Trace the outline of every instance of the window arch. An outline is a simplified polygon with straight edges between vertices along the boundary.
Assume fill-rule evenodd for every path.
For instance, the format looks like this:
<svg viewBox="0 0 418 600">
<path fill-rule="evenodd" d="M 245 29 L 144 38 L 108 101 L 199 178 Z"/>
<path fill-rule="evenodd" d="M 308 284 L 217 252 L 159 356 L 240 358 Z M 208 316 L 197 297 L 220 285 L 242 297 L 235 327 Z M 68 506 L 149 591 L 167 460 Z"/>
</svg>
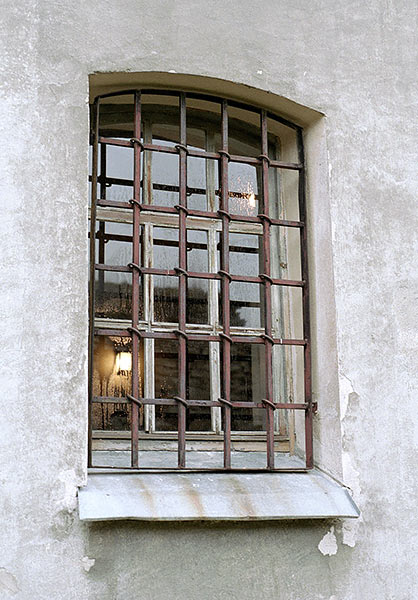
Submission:
<svg viewBox="0 0 418 600">
<path fill-rule="evenodd" d="M 266 468 L 270 470 L 297 470 L 312 467 L 312 405 L 310 383 L 310 359 L 304 161 L 301 128 L 261 108 L 207 95 L 159 90 L 133 90 L 98 96 L 92 110 L 92 148 L 90 256 L 90 466 L 116 466 L 112 456 L 109 464 L 99 465 L 95 458 L 95 442 L 107 430 L 130 430 L 130 461 L 121 465 L 133 468 Z M 215 450 L 209 460 L 185 449 L 205 439 Z M 177 443 L 177 462 L 173 464 L 173 453 L 164 457 L 160 442 L 165 439 Z M 304 463 L 296 459 L 284 461 L 280 449 L 304 455 Z M 236 453 L 235 448 L 254 449 L 253 453 Z"/>
</svg>

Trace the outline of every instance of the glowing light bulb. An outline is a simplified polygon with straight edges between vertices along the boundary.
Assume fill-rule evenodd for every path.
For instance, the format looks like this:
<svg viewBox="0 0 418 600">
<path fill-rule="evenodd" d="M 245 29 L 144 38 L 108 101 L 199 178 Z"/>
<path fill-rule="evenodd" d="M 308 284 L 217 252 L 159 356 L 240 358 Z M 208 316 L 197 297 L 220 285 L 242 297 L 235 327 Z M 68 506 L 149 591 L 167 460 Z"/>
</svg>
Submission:
<svg viewBox="0 0 418 600">
<path fill-rule="evenodd" d="M 130 352 L 118 352 L 116 356 L 116 373 L 121 374 L 126 373 L 132 370 L 132 356 Z"/>
</svg>

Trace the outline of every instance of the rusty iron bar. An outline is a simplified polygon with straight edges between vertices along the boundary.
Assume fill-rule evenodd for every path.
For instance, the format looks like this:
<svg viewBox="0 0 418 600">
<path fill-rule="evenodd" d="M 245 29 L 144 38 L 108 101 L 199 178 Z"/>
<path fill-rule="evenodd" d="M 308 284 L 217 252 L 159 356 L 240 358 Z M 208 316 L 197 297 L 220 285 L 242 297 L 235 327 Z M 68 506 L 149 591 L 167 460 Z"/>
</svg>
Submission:
<svg viewBox="0 0 418 600">
<path fill-rule="evenodd" d="M 229 209 L 229 199 L 228 166 L 229 158 L 228 147 L 228 101 L 223 100 L 221 106 L 221 129 L 222 149 L 220 153 L 220 181 L 221 185 L 220 208 L 219 214 L 222 220 L 221 243 L 221 271 L 222 275 L 221 290 L 223 335 L 222 339 L 222 381 L 224 404 L 223 408 L 224 414 L 224 469 L 231 469 L 231 422 L 232 418 L 230 402 L 231 350 L 230 327 L 230 288 L 229 261 L 229 224 L 230 220 Z"/>
<path fill-rule="evenodd" d="M 94 469 L 103 469 L 105 473 L 107 469 L 110 472 L 119 472 L 123 473 L 127 472 L 136 473 L 173 473 L 178 472 L 178 469 L 171 467 L 147 467 L 135 468 L 127 466 L 94 465 Z M 181 473 L 221 473 L 225 472 L 225 468 L 191 468 L 183 469 Z M 308 470 L 304 467 L 293 467 L 289 468 L 284 468 L 272 469 L 271 472 L 284 473 L 306 473 Z M 228 472 L 235 473 L 253 474 L 260 473 L 261 469 L 253 468 L 231 468 Z"/>
<path fill-rule="evenodd" d="M 141 145 L 143 150 L 147 151 L 171 154 L 177 154 L 179 150 L 175 147 L 142 143 Z M 187 151 L 188 155 L 192 157 L 217 160 L 221 158 L 222 152 L 209 152 L 188 148 Z M 256 166 L 262 166 L 262 159 L 258 158 L 238 155 L 229 155 L 230 161 L 238 163 Z M 131 147 L 131 141 L 117 138 L 101 136 L 99 139 L 100 143 L 110 145 L 122 147 Z M 275 168 L 289 170 L 300 170 L 303 166 L 298 163 L 287 162 L 271 160 L 271 166 Z"/>
<path fill-rule="evenodd" d="M 142 274 L 148 274 L 175 277 L 178 275 L 178 269 L 162 269 L 141 267 L 140 270 Z M 223 274 L 200 272 L 185 271 L 181 270 L 187 277 L 199 279 L 208 279 L 222 280 Z M 266 273 L 258 276 L 229 275 L 231 281 L 254 283 L 264 283 Z M 130 272 L 131 270 L 130 266 L 118 265 L 111 265 L 96 263 L 94 268 L 99 271 L 120 272 Z M 306 282 L 297 280 L 274 279 L 270 277 L 269 280 L 272 285 L 276 285 L 292 287 L 303 287 Z"/>
<path fill-rule="evenodd" d="M 137 335 L 145 339 L 165 339 L 176 340 L 178 337 L 174 330 L 170 331 L 148 331 L 137 329 Z M 238 344 L 265 344 L 265 340 L 260 335 L 254 336 L 235 335 L 233 333 L 228 337 L 231 343 Z M 130 328 L 123 329 L 115 328 L 95 328 L 94 335 L 125 337 L 131 337 Z M 210 341 L 221 342 L 221 338 L 225 335 L 221 333 L 219 335 L 196 333 L 184 333 L 189 341 Z M 300 339 L 292 339 L 272 338 L 274 345 L 305 346 L 308 340 Z"/>
<path fill-rule="evenodd" d="M 136 398 L 130 395 L 125 397 L 101 396 L 94 396 L 92 400 L 95 403 L 103 403 L 101 402 L 120 404 L 129 403 L 132 401 L 136 402 L 140 405 L 178 406 L 179 401 L 179 397 L 173 398 Z M 181 401 L 185 406 L 194 407 L 224 407 L 227 402 L 221 398 L 219 401 L 209 400 L 201 400 L 187 399 Z M 271 403 L 272 409 L 298 410 L 302 410 L 306 411 L 308 407 L 307 403 L 282 403 Z M 251 408 L 264 409 L 266 401 L 257 402 L 237 401 L 227 403 L 232 408 Z"/>
<path fill-rule="evenodd" d="M 95 302 L 95 237 L 96 223 L 97 189 L 98 163 L 99 145 L 98 141 L 99 135 L 99 108 L 100 100 L 96 99 L 94 105 L 93 148 L 92 173 L 91 200 L 90 233 L 90 244 L 89 248 L 90 252 L 89 281 L 89 342 L 88 365 L 89 376 L 88 393 L 88 466 L 92 468 L 92 423 L 93 417 L 92 413 L 94 353 L 94 334 Z"/>
<path fill-rule="evenodd" d="M 186 442 L 185 438 L 186 426 L 186 409 L 185 405 L 187 384 L 187 348 L 186 325 L 187 279 L 187 238 L 186 218 L 187 214 L 187 164 L 186 105 L 185 93 L 181 93 L 179 99 L 180 121 L 180 141 L 176 149 L 179 154 L 179 203 L 177 207 L 179 215 L 179 248 L 178 299 L 178 328 L 179 332 L 178 339 L 179 350 L 178 355 L 178 377 L 179 383 L 178 396 L 178 468 L 186 468 Z"/>
<path fill-rule="evenodd" d="M 132 255 L 132 263 L 139 265 L 141 259 L 140 252 L 140 210 L 139 205 L 140 201 L 141 155 L 142 145 L 139 141 L 141 136 L 141 95 L 138 90 L 135 94 L 134 119 L 134 139 L 132 141 L 134 152 L 134 196 L 132 205 L 133 215 L 133 232 Z M 132 396 L 136 397 L 140 397 L 139 382 L 139 363 L 140 337 L 137 332 L 139 319 L 140 299 L 140 274 L 138 269 L 132 269 L 132 327 L 131 331 L 132 339 Z M 131 467 L 138 467 L 138 461 L 139 406 L 132 403 L 131 412 Z"/>
<path fill-rule="evenodd" d="M 271 288 L 272 284 L 271 271 L 271 250 L 270 237 L 271 223 L 269 205 L 269 166 L 271 161 L 268 156 L 268 142 L 267 119 L 266 111 L 262 110 L 260 115 L 261 139 L 262 182 L 263 216 L 259 215 L 262 220 L 263 226 L 262 246 L 263 248 L 263 265 L 264 271 L 262 280 L 264 285 L 264 314 L 265 336 L 264 335 L 265 360 L 266 424 L 267 464 L 267 469 L 274 469 L 274 408 L 272 408 L 273 398 L 273 389 L 272 360 L 274 340 L 272 330 L 272 311 Z"/>
<path fill-rule="evenodd" d="M 309 283 L 308 260 L 308 249 L 307 228 L 305 227 L 300 232 L 301 254 L 301 264 L 302 278 L 305 282 L 302 292 L 303 314 L 303 334 L 306 341 L 304 348 L 304 399 L 308 406 L 305 412 L 305 456 L 307 469 L 312 469 L 314 465 L 313 450 L 313 413 L 316 408 L 312 401 L 311 366 L 310 320 L 309 303 Z M 303 168 L 299 173 L 298 197 L 299 203 L 299 217 L 305 221 L 307 217 L 306 208 L 305 170 Z M 298 129 L 297 138 L 299 158 L 304 165 L 304 152 L 302 131 Z"/>
<path fill-rule="evenodd" d="M 140 210 L 155 213 L 174 214 L 178 215 L 178 212 L 175 208 L 155 205 L 140 204 Z M 132 203 L 128 202 L 115 201 L 98 199 L 97 205 L 103 207 L 110 207 L 126 209 L 130 209 Z M 230 220 L 236 222 L 253 223 L 262 224 L 262 219 L 258 216 L 254 216 L 254 217 L 230 213 L 229 216 Z M 220 215 L 219 212 L 208 212 L 188 209 L 188 216 L 192 218 L 192 216 L 210 219 L 219 219 Z M 304 227 L 304 223 L 300 221 L 281 220 L 277 219 L 271 219 L 271 225 L 275 225 L 285 227 L 289 227 L 300 228 Z"/>
</svg>

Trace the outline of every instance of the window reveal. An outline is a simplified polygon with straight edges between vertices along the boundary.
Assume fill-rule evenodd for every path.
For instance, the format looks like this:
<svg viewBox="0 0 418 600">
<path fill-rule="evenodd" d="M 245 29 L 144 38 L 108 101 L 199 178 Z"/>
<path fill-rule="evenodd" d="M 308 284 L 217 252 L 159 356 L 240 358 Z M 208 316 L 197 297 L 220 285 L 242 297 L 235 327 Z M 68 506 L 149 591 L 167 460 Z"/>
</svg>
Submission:
<svg viewBox="0 0 418 600">
<path fill-rule="evenodd" d="M 186 468 L 186 432 L 209 431 L 223 434 L 223 467 L 231 469 L 231 442 L 235 431 L 265 431 L 267 469 L 275 470 L 275 435 L 285 435 L 294 441 L 295 418 L 304 429 L 305 465 L 312 468 L 312 417 L 305 212 L 302 134 L 299 128 L 263 110 L 195 94 L 138 91 L 100 96 L 94 105 L 90 251 L 90 467 L 92 463 L 92 429 L 131 430 L 131 468 L 141 467 L 138 457 L 139 432 L 177 432 L 178 468 Z M 292 136 L 290 160 L 281 160 L 281 143 L 286 136 Z"/>
</svg>

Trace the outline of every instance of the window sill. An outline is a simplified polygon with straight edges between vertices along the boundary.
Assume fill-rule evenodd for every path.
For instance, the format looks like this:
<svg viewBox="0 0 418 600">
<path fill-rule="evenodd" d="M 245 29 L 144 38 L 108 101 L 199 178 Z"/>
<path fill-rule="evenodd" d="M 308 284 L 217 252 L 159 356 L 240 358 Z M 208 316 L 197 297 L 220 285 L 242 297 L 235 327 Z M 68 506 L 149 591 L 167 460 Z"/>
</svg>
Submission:
<svg viewBox="0 0 418 600">
<path fill-rule="evenodd" d="M 127 472 L 89 473 L 87 486 L 79 490 L 79 519 L 86 522 L 122 520 L 159 521 L 231 520 L 238 521 L 297 519 L 355 518 L 360 514 L 347 489 L 315 469 L 304 473 L 238 473 L 166 472 L 133 473 Z"/>
</svg>

